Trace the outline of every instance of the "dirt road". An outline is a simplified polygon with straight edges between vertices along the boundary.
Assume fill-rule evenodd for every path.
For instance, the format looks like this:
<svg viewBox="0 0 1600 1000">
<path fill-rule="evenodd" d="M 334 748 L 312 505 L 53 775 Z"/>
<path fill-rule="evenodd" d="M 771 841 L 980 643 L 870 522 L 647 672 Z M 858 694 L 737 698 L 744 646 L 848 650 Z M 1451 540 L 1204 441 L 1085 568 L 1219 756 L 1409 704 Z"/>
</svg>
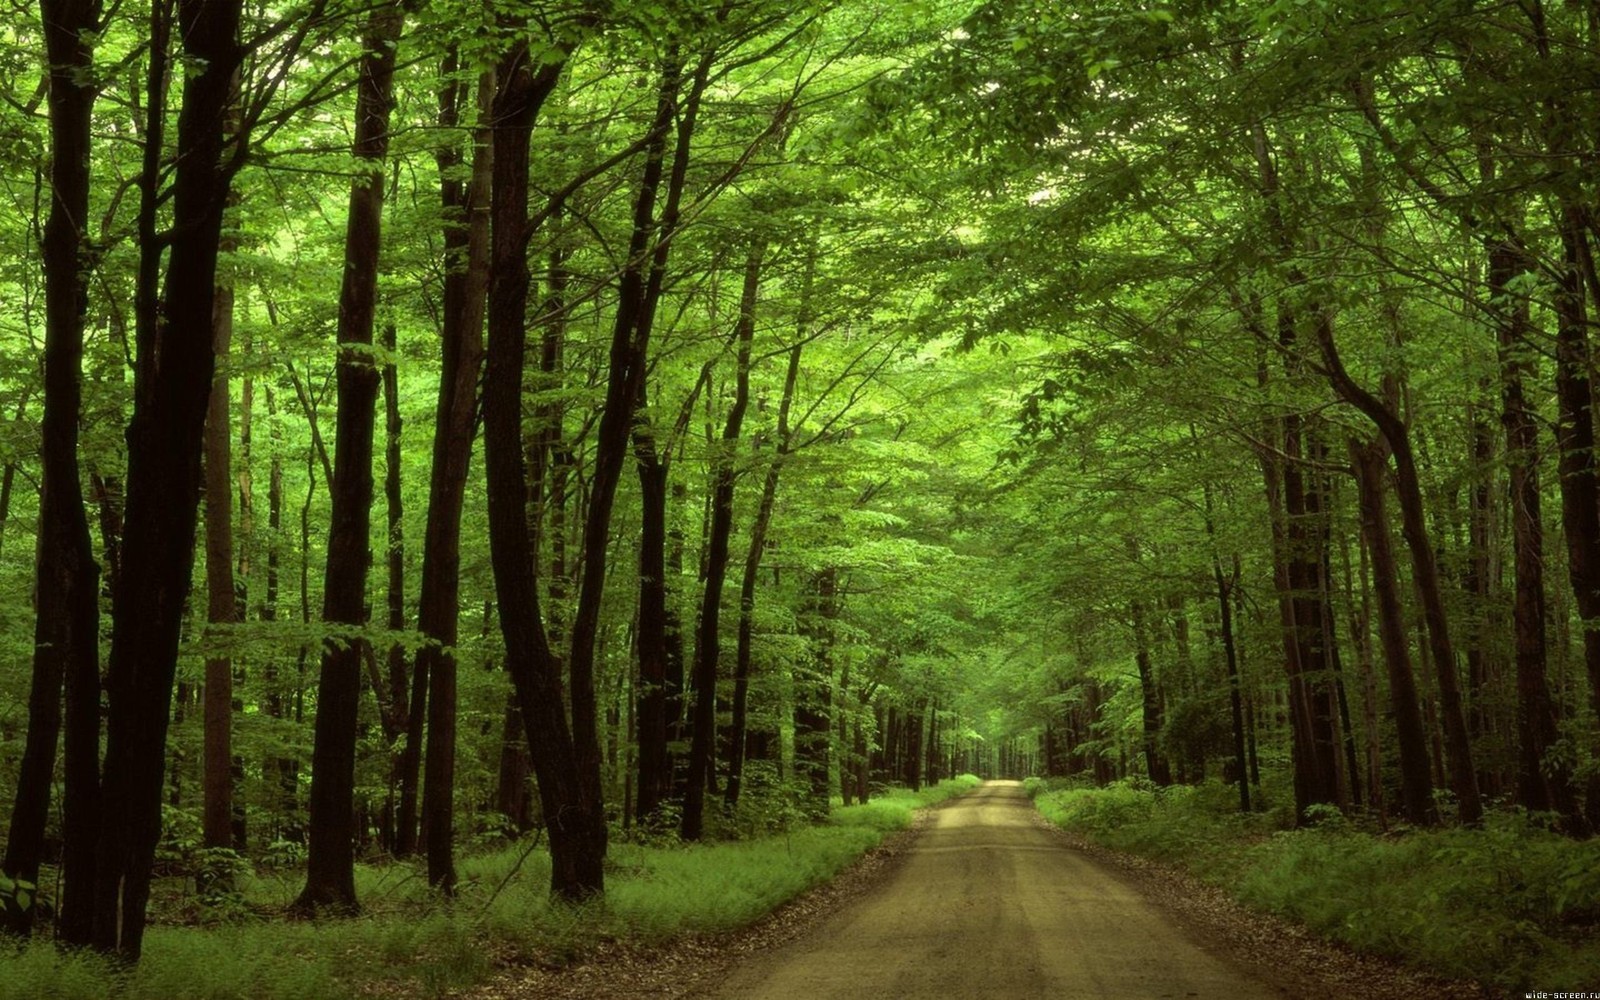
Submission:
<svg viewBox="0 0 1600 1000">
<path fill-rule="evenodd" d="M 1066 846 L 1034 818 L 1032 806 L 1017 783 L 992 782 L 939 810 L 934 823 L 917 841 L 899 869 L 873 893 L 836 914 L 814 932 L 774 952 L 736 966 L 726 979 L 703 995 L 730 1000 L 830 1000 L 846 998 L 936 998 L 940 1000 L 1091 1000 L 1199 997 L 1221 1000 L 1265 1000 L 1283 995 L 1204 950 L 1166 915 L 1111 873 Z"/>
</svg>

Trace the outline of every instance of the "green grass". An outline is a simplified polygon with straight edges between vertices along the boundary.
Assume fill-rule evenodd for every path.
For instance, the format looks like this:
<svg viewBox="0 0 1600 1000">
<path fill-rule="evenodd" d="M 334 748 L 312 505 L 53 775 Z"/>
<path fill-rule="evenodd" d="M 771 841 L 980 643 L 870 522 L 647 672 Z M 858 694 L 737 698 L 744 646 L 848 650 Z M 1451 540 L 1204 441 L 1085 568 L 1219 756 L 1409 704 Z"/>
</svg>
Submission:
<svg viewBox="0 0 1600 1000">
<path fill-rule="evenodd" d="M 1312 829 L 1288 830 L 1282 812 L 1240 816 L 1231 789 L 1215 784 L 1157 792 L 1120 785 L 1102 789 L 1036 790 L 1040 811 L 1054 822 L 1112 848 L 1181 865 L 1230 891 L 1244 903 L 1299 921 L 1317 933 L 1362 951 L 1390 957 L 1448 976 L 1470 978 L 1514 991 L 1594 989 L 1600 976 L 1600 841 L 1575 842 L 1554 834 L 1521 813 L 1493 813 L 1482 828 L 1378 834 L 1335 816 Z"/>
<path fill-rule="evenodd" d="M 863 805 L 834 809 L 827 822 L 754 839 L 686 846 L 613 843 L 605 901 L 577 909 L 551 904 L 548 897 L 549 857 L 543 850 L 515 846 L 460 861 L 461 890 L 453 902 L 438 899 L 411 865 L 362 866 L 357 875 L 366 914 L 352 919 L 291 922 L 277 915 L 299 889 L 301 874 L 291 869 L 242 877 L 233 921 L 209 925 L 157 924 L 147 932 L 144 959 L 130 972 L 119 974 L 95 955 L 62 953 L 45 941 L 0 948 L 0 1000 L 342 1000 L 358 996 L 366 984 L 391 983 L 401 995 L 432 998 L 483 980 L 499 960 L 558 964 L 573 960 L 601 941 L 619 939 L 659 945 L 681 935 L 723 932 L 751 923 L 805 890 L 827 881 L 893 831 L 907 826 L 915 810 L 969 790 L 980 782 L 969 774 L 914 793 L 899 788 Z M 169 888 L 157 919 L 193 921 L 205 912 L 196 901 Z"/>
</svg>

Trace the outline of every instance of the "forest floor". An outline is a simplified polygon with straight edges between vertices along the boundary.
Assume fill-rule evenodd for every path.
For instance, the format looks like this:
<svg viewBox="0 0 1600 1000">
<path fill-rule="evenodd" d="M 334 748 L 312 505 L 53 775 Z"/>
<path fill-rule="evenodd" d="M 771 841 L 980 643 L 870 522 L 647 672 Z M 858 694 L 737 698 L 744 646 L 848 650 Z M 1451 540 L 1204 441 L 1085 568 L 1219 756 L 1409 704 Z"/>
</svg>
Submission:
<svg viewBox="0 0 1600 1000">
<path fill-rule="evenodd" d="M 746 931 L 680 940 L 666 947 L 635 951 L 619 945 L 563 971 L 508 970 L 471 995 L 475 1000 L 529 1000 L 537 998 L 718 998 L 722 1000 L 825 1000 L 848 997 L 1029 998 L 1213 997 L 1234 1000 L 1307 996 L 1393 1000 L 1495 997 L 1475 984 L 1431 978 L 1385 961 L 1357 956 L 1284 921 L 1247 910 L 1220 891 L 1176 869 L 1096 847 L 1044 822 L 1016 783 L 995 782 L 923 814 L 913 828 L 890 839 L 832 883 L 802 897 Z"/>
</svg>

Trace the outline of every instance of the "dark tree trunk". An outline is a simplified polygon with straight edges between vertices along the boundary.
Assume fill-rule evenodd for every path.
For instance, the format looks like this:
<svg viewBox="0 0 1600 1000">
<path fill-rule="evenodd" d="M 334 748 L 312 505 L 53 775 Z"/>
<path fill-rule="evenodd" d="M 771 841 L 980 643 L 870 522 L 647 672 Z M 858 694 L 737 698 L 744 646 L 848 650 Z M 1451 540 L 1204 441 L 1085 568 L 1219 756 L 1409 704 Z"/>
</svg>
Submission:
<svg viewBox="0 0 1600 1000">
<path fill-rule="evenodd" d="M 1231 579 L 1225 575 L 1221 559 L 1216 549 L 1216 528 L 1214 516 L 1212 490 L 1209 484 L 1203 486 L 1204 498 L 1205 530 L 1212 549 L 1211 558 L 1214 584 L 1219 604 L 1219 624 L 1229 689 L 1230 715 L 1234 749 L 1234 765 L 1237 775 L 1241 812 L 1251 812 L 1250 777 L 1246 747 L 1246 737 L 1238 653 L 1232 610 L 1233 592 L 1238 583 L 1238 563 Z"/>
<path fill-rule="evenodd" d="M 1399 593 L 1397 568 L 1386 510 L 1384 476 L 1387 452 L 1380 444 L 1359 445 L 1352 440 L 1350 450 L 1358 487 L 1364 541 L 1371 560 L 1373 590 L 1378 602 L 1379 631 L 1389 680 L 1390 703 L 1395 723 L 1402 784 L 1402 800 L 1407 821 L 1417 826 L 1432 825 L 1439 821 L 1434 803 L 1426 734 L 1409 653 L 1404 612 Z"/>
<path fill-rule="evenodd" d="M 1388 830 L 1388 808 L 1383 783 L 1382 753 L 1377 684 L 1371 640 L 1372 600 L 1371 570 L 1368 550 L 1360 539 L 1359 577 L 1351 564 L 1348 537 L 1340 540 L 1345 582 L 1344 590 L 1348 609 L 1348 626 L 1350 631 L 1352 647 L 1356 652 L 1361 686 L 1367 785 L 1366 806 L 1377 820 L 1380 829 Z"/>
<path fill-rule="evenodd" d="M 226 651 L 233 638 L 226 634 L 226 626 L 238 622 L 233 557 L 230 395 L 227 372 L 222 370 L 213 382 L 208 404 L 204 443 L 205 535 L 208 624 L 224 626 L 221 636 L 212 634 L 211 643 L 221 643 L 224 651 L 206 656 L 203 702 L 204 738 L 202 797 L 203 843 L 208 848 L 225 848 L 233 846 L 233 761 L 232 748 L 233 660 Z M 213 313 L 213 349 L 220 364 L 228 354 L 232 338 L 234 297 L 230 281 L 218 282 Z"/>
<path fill-rule="evenodd" d="M 493 157 L 491 121 L 494 79 L 486 73 L 478 83 L 478 120 L 474 129 L 470 183 L 464 184 L 452 171 L 461 161 L 458 141 L 449 141 L 435 153 L 443 178 L 440 195 L 446 212 L 441 377 L 437 404 L 417 627 L 431 641 L 418 652 L 415 672 L 427 678 L 427 758 L 423 805 L 429 883 L 450 893 L 454 890 L 453 823 L 457 666 L 453 652 L 459 631 L 460 525 L 476 424 L 479 376 L 483 355 L 483 329 L 489 280 L 490 208 Z M 440 98 L 440 123 L 445 129 L 459 129 L 469 87 L 454 80 L 458 59 L 453 51 L 446 60 Z M 423 714 L 422 706 L 415 706 L 412 718 Z"/>
<path fill-rule="evenodd" d="M 735 396 L 727 415 L 719 448 L 713 457 L 711 519 L 705 562 L 705 582 L 696 635 L 693 674 L 695 696 L 688 779 L 681 836 L 686 840 L 698 839 L 702 831 L 706 784 L 714 763 L 716 734 L 716 693 L 720 648 L 720 612 L 729 554 L 736 476 L 736 451 L 749 398 L 749 374 L 756 305 L 764 247 L 758 244 L 750 249 L 745 266 L 736 338 L 737 348 Z M 742 743 L 742 730 L 733 739 Z"/>
<path fill-rule="evenodd" d="M 367 168 L 352 181 L 338 319 L 337 424 L 322 617 L 325 625 L 358 629 L 366 624 L 375 409 L 381 378 L 372 353 L 384 189 L 381 167 L 387 153 L 395 53 L 404 23 L 403 7 L 395 3 L 374 8 L 368 26 L 358 82 L 354 157 Z M 353 870 L 356 827 L 353 805 L 357 717 L 361 688 L 361 643 L 347 637 L 325 640 L 318 691 L 310 798 L 307 882 L 294 907 L 307 912 L 325 907 L 349 911 L 357 908 Z"/>
<path fill-rule="evenodd" d="M 43 0 L 41 9 L 49 67 L 51 208 L 44 229 L 45 308 L 44 407 L 40 455 L 43 475 L 37 554 L 36 616 L 28 722 L 3 866 L 6 877 L 38 885 L 62 717 L 62 691 L 67 693 L 62 867 L 66 886 L 60 936 L 71 945 L 88 943 L 93 912 L 89 901 L 94 882 L 94 841 L 98 829 L 99 763 L 98 576 L 86 517 L 77 453 L 80 412 L 84 317 L 87 305 L 88 249 L 81 223 L 88 218 L 92 110 L 96 94 L 91 67 L 101 4 L 95 0 Z M 6 928 L 21 935 L 31 931 L 37 907 L 18 907 L 9 895 L 1 918 Z M 8 504 L 14 468 L 8 465 L 4 487 Z"/>
<path fill-rule="evenodd" d="M 404 631 L 406 624 L 404 591 L 405 569 L 401 467 L 401 439 L 403 423 L 400 413 L 395 325 L 391 322 L 384 325 L 381 344 L 383 353 L 382 380 L 385 426 L 386 584 L 386 627 L 392 632 Z M 380 722 L 389 753 L 388 787 L 380 819 L 379 841 L 383 849 L 394 854 L 397 844 L 397 796 L 403 783 L 404 748 L 402 742 L 408 732 L 411 715 L 409 682 L 405 647 L 400 641 L 389 641 L 385 657 L 388 674 L 379 682 Z"/>
<path fill-rule="evenodd" d="M 261 620 L 277 621 L 281 565 L 280 538 L 281 534 L 284 491 L 281 451 L 282 441 L 278 421 L 272 422 L 272 443 L 268 487 L 268 533 L 265 592 L 260 612 Z M 278 838 L 293 841 L 298 839 L 297 824 L 283 822 L 281 817 L 293 814 L 297 807 L 298 791 L 298 765 L 292 758 L 274 757 L 265 762 L 264 776 L 269 783 L 275 781 L 274 807 L 280 819 L 275 825 Z M 283 719 L 289 715 L 283 679 L 279 676 L 275 660 L 269 660 L 263 675 L 268 687 L 264 708 L 269 717 Z M 266 395 L 268 417 L 276 417 L 275 397 L 269 385 Z"/>
<path fill-rule="evenodd" d="M 1336 729 L 1335 652 L 1327 611 L 1325 571 L 1329 534 L 1325 498 L 1320 476 L 1309 465 L 1325 458 L 1320 437 L 1299 415 L 1284 419 L 1286 453 L 1302 461 L 1288 461 L 1284 467 L 1285 506 L 1288 516 L 1289 561 L 1288 570 L 1294 608 L 1295 637 L 1298 644 L 1300 710 L 1308 752 L 1304 755 L 1306 804 L 1347 804 L 1348 796 L 1341 793 L 1341 759 Z"/>
<path fill-rule="evenodd" d="M 838 614 L 837 569 L 830 567 L 817 572 L 811 582 L 814 624 L 809 630 L 813 648 L 813 663 L 797 670 L 794 678 L 795 776 L 808 790 L 803 808 L 814 817 L 826 816 L 829 809 L 830 785 L 830 725 L 832 686 L 834 629 Z M 891 762 L 899 761 L 891 755 Z"/>
<path fill-rule="evenodd" d="M 528 748 L 525 737 L 526 731 L 515 694 L 509 693 L 502 725 L 500 752 L 496 788 L 496 810 L 505 817 L 511 828 L 517 834 L 525 833 L 534 826 L 534 816 L 530 785 L 531 770 Z"/>
<path fill-rule="evenodd" d="M 636 815 L 642 825 L 653 821 L 662 802 L 671 791 L 671 763 L 668 751 L 667 687 L 667 660 L 666 515 L 668 467 L 658 454 L 654 439 L 647 431 L 635 430 L 634 438 L 641 497 L 641 521 L 639 547 L 639 586 L 638 629 L 639 686 L 637 714 L 638 776 Z"/>
<path fill-rule="evenodd" d="M 1322 790 L 1306 680 L 1308 644 L 1303 641 L 1297 587 L 1303 574 L 1297 568 L 1304 546 L 1302 479 L 1296 466 L 1301 450 L 1301 417 L 1291 414 L 1277 420 L 1263 420 L 1263 439 L 1282 441 L 1281 454 L 1263 448 L 1260 458 L 1271 525 L 1274 585 L 1277 596 L 1286 677 L 1291 759 L 1297 820 L 1302 820 L 1311 805 L 1333 801 L 1332 794 Z M 1259 303 L 1235 301 L 1248 329 L 1263 345 L 1270 340 L 1261 320 Z M 1278 317 L 1279 339 L 1293 340 L 1293 317 L 1282 310 Z M 1257 382 L 1263 389 L 1269 384 L 1269 369 L 1264 353 L 1258 362 Z M 1251 783 L 1260 783 L 1253 773 Z"/>
<path fill-rule="evenodd" d="M 159 323 L 153 293 L 154 267 L 141 268 L 133 414 L 127 433 L 128 454 L 126 535 L 121 555 L 123 574 L 140 585 L 115 587 L 111 654 L 107 674 L 107 740 L 93 894 L 93 944 L 135 960 L 141 950 L 152 865 L 160 835 L 165 746 L 184 600 L 190 589 L 201 476 L 201 444 L 214 367 L 211 326 L 218 250 L 230 175 L 223 167 L 225 110 L 242 53 L 237 40 L 242 5 L 236 0 L 177 0 L 177 26 L 186 68 L 171 200 L 173 222 L 167 248 L 167 279 Z M 147 157 L 141 239 L 153 237 L 158 157 Z M 166 51 L 167 26 L 159 13 L 150 52 Z M 146 146 L 161 147 L 152 136 Z"/>
<path fill-rule="evenodd" d="M 1142 601 L 1136 599 L 1129 604 L 1135 643 L 1135 659 L 1142 697 L 1142 746 L 1148 778 L 1158 786 L 1171 785 L 1171 774 L 1167 761 L 1160 751 L 1159 744 L 1163 720 L 1161 702 L 1153 672 L 1148 631 L 1146 609 Z M 1130 536 L 1126 541 L 1129 558 L 1136 566 L 1141 558 L 1138 542 Z"/>
<path fill-rule="evenodd" d="M 500 59 L 492 118 L 495 131 L 491 209 L 491 262 L 488 296 L 488 346 L 483 387 L 483 416 L 491 553 L 507 667 L 515 687 L 548 831 L 552 860 L 551 888 L 560 899 L 579 901 L 601 893 L 607 832 L 601 798 L 592 681 L 581 669 L 573 673 L 573 724 L 569 726 L 564 704 L 560 662 L 552 650 L 542 617 L 536 553 L 527 517 L 528 488 L 522 437 L 522 388 L 527 339 L 529 146 L 532 129 L 541 107 L 558 82 L 566 61 L 562 57 L 534 63 L 525 39 Z M 590 515 L 601 519 L 599 547 L 588 554 L 601 573 L 610 511 L 597 503 Z M 613 344 L 612 362 L 626 364 L 630 346 L 624 330 L 620 353 Z M 586 638 L 574 632 L 574 652 L 586 640 L 592 649 L 592 630 Z M 608 411 L 615 392 L 634 388 L 620 384 L 608 392 Z M 626 382 L 626 368 L 612 377 Z M 623 447 L 628 423 L 622 419 Z"/>
<path fill-rule="evenodd" d="M 1471 425 L 1471 464 L 1480 472 L 1472 487 L 1469 517 L 1469 555 L 1461 586 L 1474 599 L 1470 645 L 1467 653 L 1468 679 L 1467 693 L 1469 738 L 1475 740 L 1492 732 L 1492 717 L 1487 709 L 1486 698 L 1492 676 L 1498 673 L 1487 618 L 1487 610 L 1493 591 L 1491 553 L 1496 515 L 1493 505 L 1493 440 L 1490 426 L 1481 416 L 1481 408 L 1475 403 L 1469 406 L 1469 421 Z M 1496 792 L 1493 769 L 1484 776 L 1486 793 Z"/>
<path fill-rule="evenodd" d="M 811 323 L 810 303 L 815 271 L 815 247 L 808 256 L 802 285 L 798 337 L 790 352 L 777 418 L 777 441 L 774 457 L 766 472 L 744 564 L 741 586 L 731 714 L 728 772 L 725 800 L 729 807 L 736 806 L 740 795 L 747 749 L 748 701 L 756 589 L 782 468 L 791 445 L 789 419 L 799 374 L 802 352 Z"/>
<path fill-rule="evenodd" d="M 1497 311 L 1504 426 L 1506 434 L 1515 577 L 1514 607 L 1518 754 L 1518 803 L 1531 811 L 1558 811 L 1568 832 L 1580 835 L 1587 829 L 1576 799 L 1568 766 L 1546 757 L 1557 738 L 1557 718 L 1546 677 L 1544 559 L 1536 416 L 1525 397 L 1523 380 L 1531 367 L 1527 303 L 1517 300 L 1511 286 L 1517 275 L 1526 270 L 1519 249 L 1502 245 L 1491 250 L 1489 281 L 1490 292 Z M 1448 667 L 1437 664 L 1442 675 Z"/>
<path fill-rule="evenodd" d="M 922 769 L 924 716 L 919 703 L 915 710 L 909 710 L 906 715 L 906 743 L 902 779 L 907 787 L 914 791 L 920 791 L 922 784 Z"/>
<path fill-rule="evenodd" d="M 1162 725 L 1162 712 L 1160 696 L 1153 675 L 1144 604 L 1136 599 L 1130 607 L 1136 642 L 1135 660 L 1142 694 L 1142 744 L 1147 776 L 1157 787 L 1171 785 L 1172 778 L 1166 758 L 1160 753 L 1159 742 Z"/>
<path fill-rule="evenodd" d="M 1600 719 L 1600 500 L 1600 478 L 1596 471 L 1591 364 L 1582 274 L 1593 264 L 1581 212 L 1570 204 L 1563 210 L 1562 233 L 1565 260 L 1557 297 L 1556 384 L 1559 413 L 1556 430 L 1560 453 L 1558 468 L 1569 577 L 1583 631 L 1582 637 L 1591 711 Z M 1600 829 L 1600 772 L 1589 779 L 1586 798 L 1586 822 L 1591 829 Z"/>
</svg>

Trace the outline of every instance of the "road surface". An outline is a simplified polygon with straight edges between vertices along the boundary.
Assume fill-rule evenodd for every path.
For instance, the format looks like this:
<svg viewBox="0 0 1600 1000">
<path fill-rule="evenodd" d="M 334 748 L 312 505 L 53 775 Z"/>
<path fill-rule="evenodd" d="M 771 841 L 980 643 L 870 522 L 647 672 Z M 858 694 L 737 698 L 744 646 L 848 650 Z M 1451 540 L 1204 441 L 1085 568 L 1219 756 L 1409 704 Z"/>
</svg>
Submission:
<svg viewBox="0 0 1600 1000">
<path fill-rule="evenodd" d="M 1036 820 L 1032 805 L 1016 782 L 991 782 L 940 809 L 889 880 L 797 941 L 739 965 L 705 996 L 730 1000 L 829 1000 L 849 998 L 938 998 L 942 1000 L 1119 1000 L 1123 998 L 1214 998 L 1218 1000 L 1276 1000 L 1283 995 L 1212 954 L 1120 878 L 1071 849 Z"/>
</svg>

